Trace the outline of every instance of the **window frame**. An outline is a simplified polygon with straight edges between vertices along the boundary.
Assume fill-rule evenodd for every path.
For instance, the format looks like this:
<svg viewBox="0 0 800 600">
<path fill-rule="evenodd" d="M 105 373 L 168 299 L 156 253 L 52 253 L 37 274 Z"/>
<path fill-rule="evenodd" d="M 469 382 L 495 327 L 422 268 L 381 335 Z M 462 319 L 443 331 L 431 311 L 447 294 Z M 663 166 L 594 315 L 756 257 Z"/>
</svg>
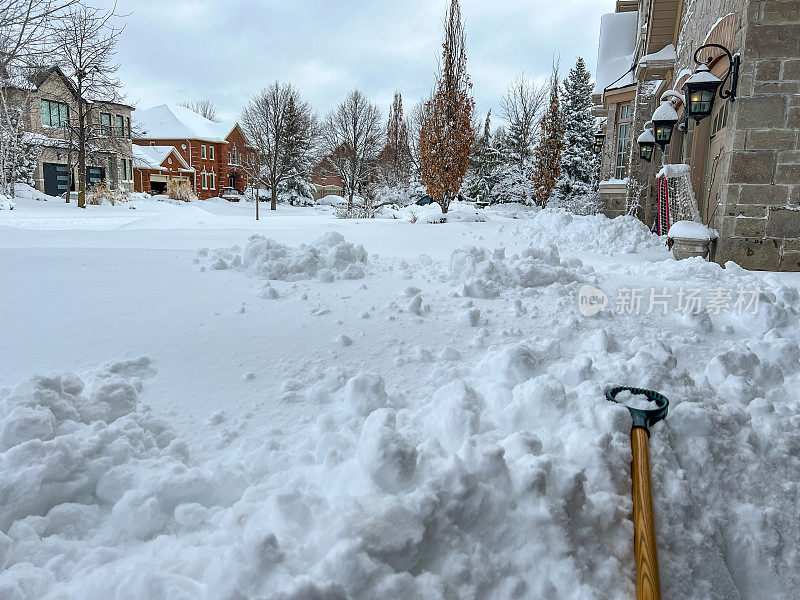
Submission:
<svg viewBox="0 0 800 600">
<path fill-rule="evenodd" d="M 42 98 L 41 101 L 41 111 L 42 127 L 58 128 L 66 128 L 69 120 L 69 106 L 67 103 L 54 100 L 50 100 Z M 55 115 L 58 120 L 58 124 L 53 125 L 53 109 L 55 108 Z M 47 122 L 45 122 L 45 106 L 47 106 Z M 62 113 L 62 108 L 64 109 Z"/>
<path fill-rule="evenodd" d="M 617 105 L 617 119 L 615 125 L 614 168 L 614 179 L 621 180 L 628 176 L 631 141 L 633 112 L 632 101 Z"/>
<path fill-rule="evenodd" d="M 125 138 L 125 128 L 124 117 L 116 113 L 114 123 L 114 137 Z"/>
<path fill-rule="evenodd" d="M 112 133 L 112 117 L 111 113 L 105 112 L 99 112 L 100 121 L 101 135 L 108 137 L 110 137 Z M 104 121 L 107 117 L 107 123 L 104 123 Z"/>
<path fill-rule="evenodd" d="M 207 148 L 205 144 L 201 144 L 200 149 L 200 158 L 204 160 L 208 159 L 207 158 Z"/>
<path fill-rule="evenodd" d="M 208 150 L 208 159 L 213 161 L 214 159 L 215 161 L 215 150 L 213 145 L 209 145 Z"/>
<path fill-rule="evenodd" d="M 207 174 L 204 170 L 201 174 L 202 183 L 202 187 L 203 191 L 208 189 L 207 184 Z"/>
</svg>

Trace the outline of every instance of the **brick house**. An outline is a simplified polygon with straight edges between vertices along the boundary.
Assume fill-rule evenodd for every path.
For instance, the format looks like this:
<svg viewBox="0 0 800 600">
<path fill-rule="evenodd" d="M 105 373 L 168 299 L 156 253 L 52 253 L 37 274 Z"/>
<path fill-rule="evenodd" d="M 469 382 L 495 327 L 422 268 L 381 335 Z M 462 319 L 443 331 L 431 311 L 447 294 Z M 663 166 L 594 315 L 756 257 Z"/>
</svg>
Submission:
<svg viewBox="0 0 800 600">
<path fill-rule="evenodd" d="M 147 146 L 133 145 L 133 163 L 134 185 L 135 191 L 151 194 L 166 194 L 167 183 L 171 180 L 186 181 L 194 189 L 195 170 L 189 166 L 174 146 Z"/>
<path fill-rule="evenodd" d="M 253 160 L 255 150 L 248 142 L 239 124 L 226 122 L 215 123 L 184 107 L 169 105 L 161 105 L 136 112 L 136 136 L 133 141 L 135 145 L 157 147 L 172 147 L 178 153 L 189 169 L 193 170 L 189 176 L 196 195 L 201 199 L 223 196 L 236 201 L 248 186 L 248 176 L 244 166 Z M 161 174 L 155 174 L 159 184 Z"/>
<path fill-rule="evenodd" d="M 29 140 L 42 148 L 34 174 L 35 187 L 46 194 L 56 196 L 76 189 L 77 169 L 77 148 L 74 121 L 78 112 L 78 97 L 73 83 L 57 65 L 37 71 L 30 77 L 20 77 L 4 88 L 9 107 L 21 108 L 24 128 Z M 124 104 L 97 99 L 84 104 L 90 136 L 90 151 L 87 155 L 87 188 L 104 180 L 112 189 L 133 189 L 132 164 L 131 121 L 132 107 Z"/>
<path fill-rule="evenodd" d="M 741 60 L 735 101 L 715 97 L 711 115 L 698 123 L 689 118 L 673 134 L 664 162 L 689 164 L 686 169 L 702 220 L 720 233 L 715 260 L 722 264 L 731 260 L 748 269 L 800 270 L 800 3 L 795 0 L 617 0 L 616 12 L 602 17 L 595 94 L 595 115 L 602 118 L 605 135 L 602 151 L 600 195 L 608 217 L 632 210 L 649 226 L 655 221 L 657 201 L 656 175 L 661 168 L 662 156 L 657 149 L 650 163 L 640 158 L 636 141 L 666 90 L 682 91 L 684 82 L 695 71 L 694 51 L 708 42 L 722 45 Z M 720 49 L 703 50 L 703 57 L 712 56 L 711 73 L 723 78 L 730 62 Z M 685 108 L 680 102 L 676 108 L 681 116 Z"/>
<path fill-rule="evenodd" d="M 324 158 L 316 164 L 312 171 L 311 182 L 314 188 L 314 200 L 317 201 L 326 196 L 331 195 L 343 196 L 344 192 L 344 185 L 340 176 L 336 173 L 328 158 Z"/>
</svg>

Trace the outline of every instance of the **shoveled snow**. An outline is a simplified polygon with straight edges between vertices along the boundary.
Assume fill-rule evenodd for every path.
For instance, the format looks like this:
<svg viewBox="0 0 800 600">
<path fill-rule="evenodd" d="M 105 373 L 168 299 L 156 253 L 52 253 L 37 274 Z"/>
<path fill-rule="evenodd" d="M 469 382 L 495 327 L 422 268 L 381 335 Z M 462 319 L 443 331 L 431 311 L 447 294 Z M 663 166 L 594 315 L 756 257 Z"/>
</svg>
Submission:
<svg viewBox="0 0 800 600">
<path fill-rule="evenodd" d="M 248 207 L 210 201 L 176 205 L 141 200 L 128 207 L 64 208 L 64 203 L 22 200 L 14 211 L 0 213 L 0 279 L 5 284 L 0 326 L 0 598 L 6 600 L 111 598 L 188 600 L 503 599 L 569 598 L 623 600 L 635 595 L 628 410 L 604 400 L 605 386 L 619 384 L 654 388 L 671 399 L 670 416 L 651 431 L 650 448 L 663 597 L 687 599 L 791 599 L 800 585 L 797 565 L 800 426 L 800 297 L 795 276 L 755 273 L 693 259 L 676 262 L 644 226 L 630 218 L 575 217 L 559 211 L 483 211 L 486 222 L 409 223 L 412 207 L 395 220 L 339 221 L 326 209 L 281 207 L 254 223 Z M 612 314 L 617 288 L 761 288 L 758 314 Z M 610 310 L 586 319 L 577 312 L 577 292 L 584 283 L 598 286 L 611 296 Z M 363 279 L 320 279 L 322 268 L 342 276 L 351 265 L 363 267 Z M 229 268 L 209 269 L 220 258 Z"/>
</svg>

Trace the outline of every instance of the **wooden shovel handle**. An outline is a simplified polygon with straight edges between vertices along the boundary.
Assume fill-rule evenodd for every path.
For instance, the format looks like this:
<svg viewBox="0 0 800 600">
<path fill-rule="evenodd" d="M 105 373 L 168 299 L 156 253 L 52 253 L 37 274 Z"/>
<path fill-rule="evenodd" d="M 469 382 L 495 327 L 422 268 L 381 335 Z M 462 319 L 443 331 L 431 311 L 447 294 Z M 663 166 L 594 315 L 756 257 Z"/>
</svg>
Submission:
<svg viewBox="0 0 800 600">
<path fill-rule="evenodd" d="M 647 432 L 644 428 L 636 427 L 631 431 L 632 461 L 632 486 L 634 533 L 634 547 L 636 562 L 636 578 L 637 600 L 661 600 L 656 540 L 655 533 Z"/>
</svg>

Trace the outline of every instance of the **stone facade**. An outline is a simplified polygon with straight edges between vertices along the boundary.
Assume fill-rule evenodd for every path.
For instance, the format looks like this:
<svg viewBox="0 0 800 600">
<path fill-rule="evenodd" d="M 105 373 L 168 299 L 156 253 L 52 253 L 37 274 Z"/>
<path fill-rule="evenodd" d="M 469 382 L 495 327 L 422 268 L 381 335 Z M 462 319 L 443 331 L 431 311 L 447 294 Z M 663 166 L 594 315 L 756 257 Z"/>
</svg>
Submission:
<svg viewBox="0 0 800 600">
<path fill-rule="evenodd" d="M 45 125 L 42 115 L 42 101 L 60 102 L 68 106 L 69 119 L 73 120 L 78 113 L 78 101 L 69 81 L 60 70 L 54 67 L 37 76 L 29 87 L 10 87 L 5 89 L 9 105 L 22 108 L 25 131 L 42 147 L 34 177 L 36 188 L 43 192 L 53 192 L 45 187 L 45 165 L 61 165 L 65 168 L 72 164 L 72 189 L 77 178 L 77 169 L 74 165 L 77 158 L 77 151 L 68 143 L 69 135 L 66 128 Z M 132 149 L 130 135 L 130 123 L 132 107 L 118 103 L 96 101 L 90 104 L 88 110 L 88 124 L 93 131 L 100 131 L 100 112 L 110 114 L 114 120 L 119 115 L 123 120 L 123 129 L 119 134 L 112 128 L 108 136 L 92 137 L 92 145 L 96 150 L 87 156 L 87 166 L 102 170 L 103 178 L 112 189 L 133 189 L 132 164 Z"/>
<path fill-rule="evenodd" d="M 709 172 L 711 162 L 710 117 L 697 124 L 690 120 L 685 131 L 675 133 L 665 162 L 683 162 L 692 165 L 691 181 L 702 218 L 721 233 L 715 260 L 723 264 L 731 260 L 749 269 L 800 270 L 800 3 L 796 0 L 684 0 L 679 6 L 673 38 L 677 56 L 673 68 L 658 82 L 654 76 L 637 82 L 632 137 L 634 142 L 657 106 L 660 95 L 668 89 L 680 89 L 694 67 L 693 52 L 706 42 L 720 43 L 742 58 L 736 100 L 725 107 L 726 125 L 715 138 L 713 172 Z M 634 195 L 639 194 L 638 216 L 649 226 L 654 222 L 656 198 L 655 173 L 661 168 L 662 154 L 656 149 L 652 164 L 639 160 L 635 142 L 631 149 L 627 205 L 634 203 Z M 613 105 L 606 103 L 608 118 L 606 143 L 603 153 L 603 174 L 606 178 L 613 165 Z M 648 24 L 641 19 L 636 58 L 660 48 L 648 48 Z M 647 15 L 659 7 L 660 0 L 639 0 L 639 15 Z M 612 200 L 605 209 L 609 217 L 619 214 L 619 200 Z M 727 68 L 727 60 L 723 56 L 712 71 L 721 75 Z M 716 98 L 715 110 L 725 101 Z"/>
</svg>

